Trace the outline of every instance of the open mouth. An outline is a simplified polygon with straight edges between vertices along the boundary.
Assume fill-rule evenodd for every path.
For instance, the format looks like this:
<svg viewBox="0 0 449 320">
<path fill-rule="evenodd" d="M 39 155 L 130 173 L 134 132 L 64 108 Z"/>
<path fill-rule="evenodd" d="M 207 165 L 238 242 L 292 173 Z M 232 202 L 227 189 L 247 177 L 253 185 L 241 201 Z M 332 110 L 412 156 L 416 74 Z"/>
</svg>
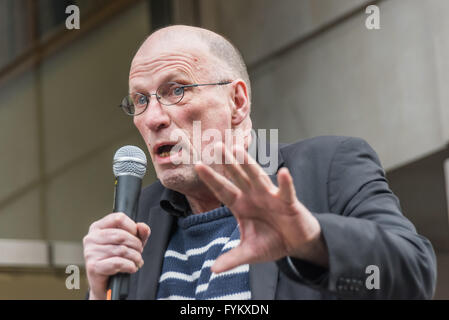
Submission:
<svg viewBox="0 0 449 320">
<path fill-rule="evenodd" d="M 176 145 L 172 144 L 166 144 L 159 146 L 156 151 L 156 152 L 158 156 L 163 158 L 171 156 L 170 155 L 170 153 L 173 148 Z"/>
</svg>

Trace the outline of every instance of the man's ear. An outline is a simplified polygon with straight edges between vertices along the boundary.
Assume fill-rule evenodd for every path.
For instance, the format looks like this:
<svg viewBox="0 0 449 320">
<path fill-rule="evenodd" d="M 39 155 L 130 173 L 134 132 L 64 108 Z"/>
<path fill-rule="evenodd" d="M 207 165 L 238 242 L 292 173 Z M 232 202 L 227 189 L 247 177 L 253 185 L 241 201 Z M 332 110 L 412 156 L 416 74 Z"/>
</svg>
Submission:
<svg viewBox="0 0 449 320">
<path fill-rule="evenodd" d="M 246 84 L 243 80 L 239 79 L 231 83 L 232 89 L 232 93 L 231 95 L 233 108 L 232 113 L 231 123 L 233 127 L 238 127 L 247 117 L 250 111 L 250 104 L 248 94 L 248 89 Z"/>
</svg>

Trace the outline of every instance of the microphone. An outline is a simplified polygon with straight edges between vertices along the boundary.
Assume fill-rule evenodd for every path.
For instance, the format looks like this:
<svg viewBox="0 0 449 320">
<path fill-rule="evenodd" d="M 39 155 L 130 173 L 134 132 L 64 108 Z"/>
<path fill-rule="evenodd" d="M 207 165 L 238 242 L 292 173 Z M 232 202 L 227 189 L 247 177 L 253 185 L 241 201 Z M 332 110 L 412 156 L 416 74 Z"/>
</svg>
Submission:
<svg viewBox="0 0 449 320">
<path fill-rule="evenodd" d="M 113 160 L 113 171 L 115 178 L 114 203 L 113 212 L 123 212 L 134 221 L 136 221 L 139 198 L 141 190 L 142 179 L 146 172 L 147 160 L 144 152 L 139 147 L 129 145 L 122 147 L 116 151 Z M 123 300 L 127 298 L 129 290 L 129 282 L 130 274 L 126 273 L 119 273 L 110 277 L 108 286 L 107 295 L 107 300 Z"/>
</svg>

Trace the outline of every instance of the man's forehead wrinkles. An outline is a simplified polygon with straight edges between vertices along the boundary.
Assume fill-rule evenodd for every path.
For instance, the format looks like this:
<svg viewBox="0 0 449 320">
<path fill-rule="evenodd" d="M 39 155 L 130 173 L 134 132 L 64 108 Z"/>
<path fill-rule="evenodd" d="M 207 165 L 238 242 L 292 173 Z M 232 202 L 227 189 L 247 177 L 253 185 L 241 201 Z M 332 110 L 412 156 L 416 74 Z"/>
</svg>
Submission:
<svg viewBox="0 0 449 320">
<path fill-rule="evenodd" d="M 166 67 L 173 66 L 179 66 L 183 69 L 190 70 L 196 69 L 195 63 L 199 60 L 192 57 L 186 57 L 186 55 L 163 55 L 158 57 L 154 59 L 144 59 L 146 58 L 139 59 L 135 59 L 131 68 L 130 77 L 143 72 L 148 72 L 152 73 L 157 72 L 161 69 Z"/>
<path fill-rule="evenodd" d="M 158 64 L 146 64 L 140 65 L 132 69 L 130 73 L 130 78 L 143 75 L 147 73 L 152 75 L 156 75 L 158 73 L 162 72 L 163 70 L 170 69 L 183 71 L 185 73 L 189 74 L 193 72 L 192 68 L 189 64 L 180 62 L 172 63 L 170 63 L 166 62 L 168 63 Z"/>
<path fill-rule="evenodd" d="M 171 78 L 181 76 L 181 77 L 190 78 L 189 80 L 196 80 L 195 71 L 186 64 L 166 64 L 162 65 L 159 65 L 155 68 L 148 67 L 146 68 L 141 68 L 130 73 L 130 80 L 141 77 L 143 78 L 149 76 L 152 80 L 157 81 L 165 81 Z"/>
<path fill-rule="evenodd" d="M 204 60 L 195 54 L 183 53 L 162 53 L 153 58 L 144 56 L 135 58 L 132 64 L 129 77 L 130 83 L 130 90 L 133 90 L 131 81 L 136 78 L 143 77 L 151 77 L 152 82 L 161 82 L 168 79 L 166 77 L 177 76 L 174 73 L 178 73 L 183 76 L 190 78 L 188 80 L 195 82 L 199 81 L 200 73 L 204 70 L 204 66 L 200 63 Z M 168 74 L 163 75 L 167 69 Z M 169 74 L 172 69 L 173 74 Z"/>
<path fill-rule="evenodd" d="M 199 61 L 199 58 L 192 54 L 184 53 L 166 53 L 164 54 L 160 54 L 155 57 L 149 57 L 145 56 L 139 57 L 135 57 L 132 63 L 132 67 L 135 65 L 148 65 L 167 62 L 171 62 L 182 61 L 186 63 L 189 63 L 193 65 Z"/>
</svg>

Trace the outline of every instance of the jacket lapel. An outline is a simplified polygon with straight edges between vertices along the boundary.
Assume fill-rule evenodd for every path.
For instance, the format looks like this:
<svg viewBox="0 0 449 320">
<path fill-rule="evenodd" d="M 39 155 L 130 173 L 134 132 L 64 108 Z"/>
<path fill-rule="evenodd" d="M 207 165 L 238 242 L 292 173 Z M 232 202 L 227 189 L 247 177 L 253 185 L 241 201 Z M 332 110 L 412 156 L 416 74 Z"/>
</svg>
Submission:
<svg viewBox="0 0 449 320">
<path fill-rule="evenodd" d="M 267 262 L 263 263 L 251 264 L 249 268 L 249 276 L 251 295 L 251 300 L 274 300 L 278 281 L 279 270 L 275 262 Z"/>
<path fill-rule="evenodd" d="M 150 209 L 148 223 L 151 229 L 151 233 L 142 255 L 145 263 L 139 273 L 136 297 L 138 299 L 152 300 L 156 299 L 158 284 L 162 267 L 165 251 L 172 233 L 173 217 L 164 211 L 159 206 L 155 206 Z"/>
</svg>

